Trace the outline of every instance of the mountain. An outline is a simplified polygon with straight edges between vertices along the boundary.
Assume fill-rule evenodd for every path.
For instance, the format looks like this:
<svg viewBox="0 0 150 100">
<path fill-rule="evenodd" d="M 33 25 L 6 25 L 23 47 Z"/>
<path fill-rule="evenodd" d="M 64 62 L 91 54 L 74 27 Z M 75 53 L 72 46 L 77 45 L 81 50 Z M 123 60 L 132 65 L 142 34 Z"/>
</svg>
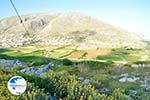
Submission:
<svg viewBox="0 0 150 100">
<path fill-rule="evenodd" d="M 55 13 L 57 14 L 49 13 L 40 13 L 38 14 L 34 14 L 22 15 L 22 21 L 20 22 L 16 16 L 11 17 L 0 20 L 0 42 L 1 46 L 6 47 L 13 47 L 25 45 L 35 43 L 47 45 L 75 45 L 83 47 L 91 47 L 112 48 L 118 48 L 122 47 L 137 48 L 142 48 L 146 46 L 143 36 L 129 32 L 120 28 L 113 26 L 86 15 L 79 13 Z M 23 29 L 22 23 L 24 23 L 27 30 L 28 30 L 29 34 L 26 33 L 24 27 Z"/>
</svg>

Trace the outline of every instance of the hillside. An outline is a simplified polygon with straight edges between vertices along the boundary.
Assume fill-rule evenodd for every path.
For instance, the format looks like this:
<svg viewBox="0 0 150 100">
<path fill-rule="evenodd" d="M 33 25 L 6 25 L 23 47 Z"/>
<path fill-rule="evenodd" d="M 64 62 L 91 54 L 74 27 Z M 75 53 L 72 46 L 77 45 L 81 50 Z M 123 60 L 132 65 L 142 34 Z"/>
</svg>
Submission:
<svg viewBox="0 0 150 100">
<path fill-rule="evenodd" d="M 74 45 L 82 47 L 91 47 L 110 48 L 118 48 L 122 47 L 137 48 L 142 48 L 146 46 L 146 43 L 143 42 L 143 37 L 139 35 L 132 33 L 129 32 L 120 28 L 116 27 L 113 26 L 86 15 L 79 13 L 58 13 L 54 14 L 48 13 L 42 13 L 38 14 L 33 14 L 23 15 L 22 17 L 22 21 L 21 23 L 16 16 L 7 18 L 0 20 L 0 45 L 4 47 L 13 47 L 25 45 L 35 43 L 47 45 Z M 30 34 L 25 36 L 25 31 L 22 26 L 23 21 L 29 33 Z"/>
<path fill-rule="evenodd" d="M 114 26 L 108 24 L 86 15 L 79 13 L 58 13 L 56 14 L 42 13 L 40 14 L 30 14 L 22 16 L 22 21 L 20 22 L 17 17 L 11 17 L 0 20 L 0 82 L 0 100 L 70 100 L 150 100 L 150 45 L 149 41 L 144 40 L 142 36 L 135 34 Z M 17 96 L 11 94 L 11 92 L 7 88 L 8 84 L 8 80 L 14 75 L 21 76 L 26 80 L 27 84 L 27 88 L 25 92 Z M 21 24 L 24 23 L 29 33 L 26 33 Z M 144 48 L 142 49 L 136 49 L 138 48 Z"/>
</svg>

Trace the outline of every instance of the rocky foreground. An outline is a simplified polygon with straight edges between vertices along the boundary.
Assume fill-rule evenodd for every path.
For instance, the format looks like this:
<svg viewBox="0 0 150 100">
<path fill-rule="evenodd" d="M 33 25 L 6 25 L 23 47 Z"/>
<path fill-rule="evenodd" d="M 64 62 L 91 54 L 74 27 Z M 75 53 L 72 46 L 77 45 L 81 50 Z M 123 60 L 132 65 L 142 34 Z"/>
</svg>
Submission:
<svg viewBox="0 0 150 100">
<path fill-rule="evenodd" d="M 24 73 L 31 74 L 40 75 L 44 74 L 44 73 L 49 71 L 49 70 L 55 65 L 50 63 L 48 64 L 40 66 L 42 67 L 37 68 L 29 66 L 23 62 L 22 62 L 18 60 L 10 60 L 0 59 L 0 64 L 1 66 L 0 67 L 5 70 L 9 70 L 13 68 L 21 68 L 21 70 L 20 71 Z"/>
<path fill-rule="evenodd" d="M 18 60 L 10 60 L 0 59 L 0 66 L 1 64 L 0 68 L 4 69 L 5 70 L 9 70 L 13 68 L 20 68 L 20 70 L 19 71 L 23 73 L 31 74 L 40 76 L 52 69 L 54 66 L 55 65 L 51 63 L 44 65 L 42 65 L 38 68 L 31 66 L 29 66 L 23 62 L 22 62 Z M 125 73 L 120 75 L 115 75 L 105 74 L 106 77 L 111 78 L 115 80 L 118 80 L 118 82 L 126 83 L 126 82 L 130 83 L 134 83 L 139 82 L 139 87 L 145 89 L 147 91 L 149 91 L 150 90 L 150 86 L 148 82 L 150 81 L 150 78 L 146 77 L 143 78 L 139 77 L 138 78 L 138 73 L 134 73 L 130 74 L 129 73 Z M 96 81 L 92 79 L 87 79 L 83 77 L 78 77 L 78 81 L 79 80 L 85 84 L 96 84 Z M 109 88 L 105 87 L 99 87 L 101 88 L 96 88 L 101 92 L 105 93 L 109 92 Z M 134 94 L 138 93 L 134 90 L 130 90 L 130 92 L 134 92 Z"/>
</svg>

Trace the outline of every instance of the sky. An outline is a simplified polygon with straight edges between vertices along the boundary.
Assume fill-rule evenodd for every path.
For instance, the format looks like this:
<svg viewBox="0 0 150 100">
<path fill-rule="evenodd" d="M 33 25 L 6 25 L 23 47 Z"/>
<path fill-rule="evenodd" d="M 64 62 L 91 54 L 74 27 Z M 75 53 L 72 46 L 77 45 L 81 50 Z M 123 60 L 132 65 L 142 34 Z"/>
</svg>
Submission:
<svg viewBox="0 0 150 100">
<path fill-rule="evenodd" d="M 20 14 L 36 13 L 47 12 L 57 13 L 58 12 L 80 12 L 94 17 L 100 20 L 108 23 L 115 26 L 120 27 L 127 30 L 131 32 L 135 32 L 136 33 L 145 35 L 148 38 L 150 38 L 150 0 L 13 0 L 14 3 Z M 16 15 L 9 1 L 10 0 L 0 0 L 0 19 L 4 18 L 5 17 L 12 16 Z"/>
</svg>

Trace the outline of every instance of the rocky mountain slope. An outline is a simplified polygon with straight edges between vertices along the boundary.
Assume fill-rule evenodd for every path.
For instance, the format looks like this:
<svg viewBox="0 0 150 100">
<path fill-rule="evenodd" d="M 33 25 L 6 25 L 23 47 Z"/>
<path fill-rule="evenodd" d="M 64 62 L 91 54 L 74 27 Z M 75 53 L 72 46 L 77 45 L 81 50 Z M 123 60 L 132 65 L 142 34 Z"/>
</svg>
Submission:
<svg viewBox="0 0 150 100">
<path fill-rule="evenodd" d="M 12 47 L 26 45 L 28 44 L 35 43 L 47 45 L 75 45 L 83 47 L 99 47 L 106 48 L 127 47 L 138 48 L 142 48 L 146 46 L 146 43 L 143 42 L 143 37 L 139 35 L 132 33 L 129 32 L 120 28 L 112 26 L 89 16 L 79 13 L 58 13 L 54 14 L 48 13 L 41 13 L 39 14 L 33 14 L 23 15 L 22 17 L 22 21 L 20 22 L 16 16 L 7 18 L 0 20 L 0 45 L 4 47 Z M 22 23 L 24 23 L 29 33 L 27 36 L 26 33 L 23 27 L 22 28 Z"/>
</svg>

